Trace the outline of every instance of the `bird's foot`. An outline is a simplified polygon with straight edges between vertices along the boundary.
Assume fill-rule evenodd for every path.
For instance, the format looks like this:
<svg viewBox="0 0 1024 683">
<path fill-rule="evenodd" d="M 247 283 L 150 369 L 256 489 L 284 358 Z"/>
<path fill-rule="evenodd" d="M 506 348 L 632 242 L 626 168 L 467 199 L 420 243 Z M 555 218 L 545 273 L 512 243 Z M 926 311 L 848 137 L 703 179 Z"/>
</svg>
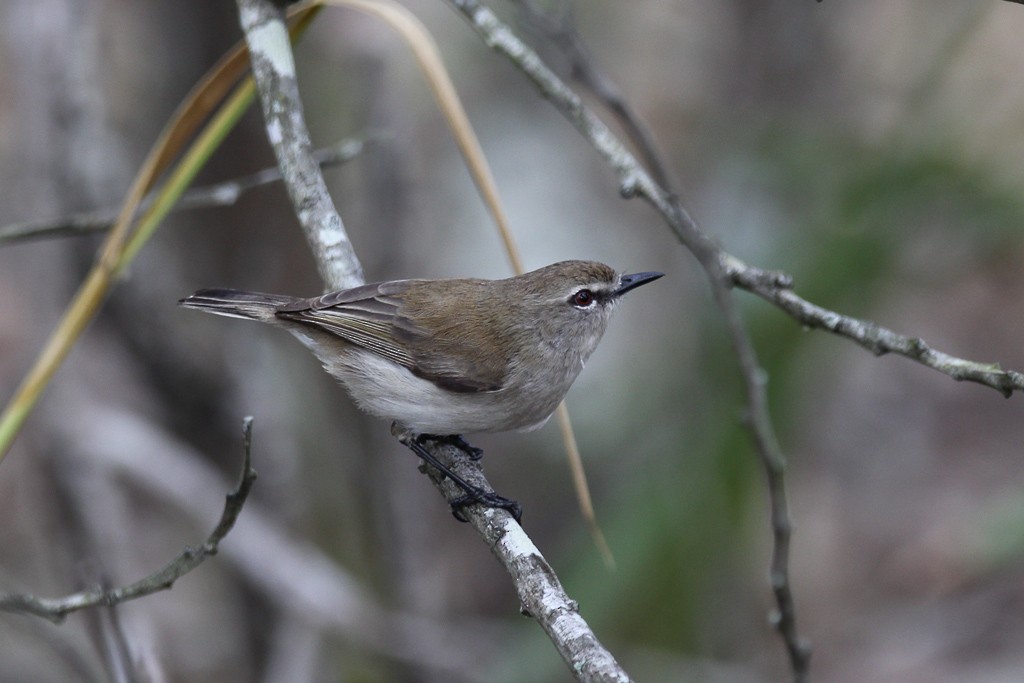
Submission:
<svg viewBox="0 0 1024 683">
<path fill-rule="evenodd" d="M 454 500 L 450 501 L 451 510 L 454 517 L 461 522 L 469 522 L 462 510 L 465 506 L 477 504 L 492 508 L 504 509 L 510 513 L 517 523 L 521 523 L 522 513 L 522 505 L 517 501 L 509 499 L 492 492 L 486 492 L 476 489 Z"/>
<path fill-rule="evenodd" d="M 423 434 L 413 436 L 411 432 L 406 431 L 397 435 L 402 442 L 427 463 L 441 472 L 459 487 L 465 494 L 449 502 L 454 517 L 463 523 L 469 521 L 462 509 L 470 505 L 479 504 L 487 507 L 503 509 L 510 513 L 517 522 L 521 521 L 522 507 L 518 502 L 501 496 L 491 491 L 485 491 L 469 483 L 437 459 L 425 446 L 425 442 L 430 441 L 450 444 L 465 452 L 470 459 L 479 460 L 482 456 L 482 450 L 470 446 L 461 435 L 450 435 L 438 436 Z"/>
</svg>

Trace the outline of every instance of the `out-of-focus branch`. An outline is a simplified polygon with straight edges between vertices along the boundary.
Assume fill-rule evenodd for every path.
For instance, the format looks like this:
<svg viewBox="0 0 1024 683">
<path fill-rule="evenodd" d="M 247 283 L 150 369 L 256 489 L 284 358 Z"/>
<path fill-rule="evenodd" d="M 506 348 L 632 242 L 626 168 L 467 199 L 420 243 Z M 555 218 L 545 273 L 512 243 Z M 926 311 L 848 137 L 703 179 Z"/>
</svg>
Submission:
<svg viewBox="0 0 1024 683">
<path fill-rule="evenodd" d="M 21 241 L 59 237 L 73 236 L 109 230 L 118 216 L 118 208 L 110 208 L 94 211 L 82 212 L 55 218 L 15 223 L 0 227 L 0 245 Z M 255 188 L 282 180 L 279 168 L 274 166 L 249 175 L 206 186 L 193 188 L 184 192 L 175 204 L 172 211 L 209 208 L 232 205 L 245 193 Z M 358 156 L 363 150 L 367 142 L 377 139 L 375 135 L 361 138 L 348 138 L 335 145 L 317 150 L 312 156 L 324 168 L 344 164 Z M 139 206 L 143 212 L 151 206 L 155 196 L 149 194 Z"/>
<path fill-rule="evenodd" d="M 325 637 L 339 639 L 369 653 L 448 676 L 447 680 L 483 683 L 478 662 L 495 658 L 512 633 L 503 622 L 467 615 L 453 621 L 415 614 L 396 605 L 395 610 L 376 599 L 372 590 L 309 540 L 299 537 L 256 499 L 250 498 L 229 540 L 221 546 L 217 557 L 232 567 L 242 581 L 284 619 Z M 105 476 L 125 483 L 145 497 L 178 510 L 189 523 L 203 523 L 195 500 L 209 500 L 227 487 L 222 475 L 203 455 L 158 426 L 130 411 L 98 405 L 76 411 L 61 423 L 60 439 L 75 442 L 75 459 Z M 136 457 L 145 448 L 146 459 Z"/>
<path fill-rule="evenodd" d="M 118 588 L 94 588 L 59 598 L 43 598 L 28 594 L 0 593 L 0 610 L 32 614 L 59 624 L 69 613 L 85 608 L 99 605 L 111 606 L 160 591 L 170 589 L 176 581 L 199 566 L 209 557 L 217 553 L 219 544 L 234 526 L 256 478 L 256 473 L 251 464 L 251 444 L 252 418 L 246 417 L 243 426 L 244 458 L 238 481 L 234 489 L 227 495 L 224 509 L 218 525 L 200 546 L 187 547 L 176 557 L 161 569 L 131 584 Z"/>
</svg>

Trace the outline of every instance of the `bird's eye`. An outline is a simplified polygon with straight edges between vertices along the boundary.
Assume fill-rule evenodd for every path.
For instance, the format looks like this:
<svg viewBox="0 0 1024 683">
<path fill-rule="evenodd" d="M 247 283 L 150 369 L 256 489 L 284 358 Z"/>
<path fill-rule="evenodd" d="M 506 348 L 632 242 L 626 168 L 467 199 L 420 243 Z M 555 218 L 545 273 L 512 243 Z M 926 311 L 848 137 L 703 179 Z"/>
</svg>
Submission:
<svg viewBox="0 0 1024 683">
<path fill-rule="evenodd" d="M 581 308 L 586 308 L 593 304 L 594 300 L 594 296 L 590 289 L 582 289 L 572 295 L 571 300 L 572 304 Z"/>
</svg>

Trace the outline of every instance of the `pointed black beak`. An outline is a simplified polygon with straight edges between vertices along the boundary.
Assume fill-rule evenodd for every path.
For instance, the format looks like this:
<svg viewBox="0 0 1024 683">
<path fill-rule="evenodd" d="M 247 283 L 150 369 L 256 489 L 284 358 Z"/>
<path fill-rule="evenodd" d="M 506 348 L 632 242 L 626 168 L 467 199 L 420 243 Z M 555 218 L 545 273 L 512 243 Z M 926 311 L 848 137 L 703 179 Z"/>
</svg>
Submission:
<svg viewBox="0 0 1024 683">
<path fill-rule="evenodd" d="M 635 288 L 661 278 L 665 274 L 658 272 L 642 272 L 644 273 L 626 274 L 621 276 L 619 285 L 612 293 L 612 297 L 618 297 Z"/>
</svg>

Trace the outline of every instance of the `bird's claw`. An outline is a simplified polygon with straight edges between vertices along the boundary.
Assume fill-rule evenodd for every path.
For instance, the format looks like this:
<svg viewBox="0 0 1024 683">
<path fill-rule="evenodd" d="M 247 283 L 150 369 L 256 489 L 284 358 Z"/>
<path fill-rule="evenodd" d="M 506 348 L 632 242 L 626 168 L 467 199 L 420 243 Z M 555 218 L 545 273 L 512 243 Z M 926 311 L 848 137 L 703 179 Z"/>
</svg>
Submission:
<svg viewBox="0 0 1024 683">
<path fill-rule="evenodd" d="M 451 501 L 450 504 L 453 516 L 461 522 L 469 522 L 462 509 L 468 505 L 479 504 L 486 507 L 504 509 L 514 518 L 517 523 L 521 523 L 522 513 L 522 507 L 519 502 L 501 496 L 497 494 L 477 490 L 471 493 L 467 493 Z"/>
</svg>

